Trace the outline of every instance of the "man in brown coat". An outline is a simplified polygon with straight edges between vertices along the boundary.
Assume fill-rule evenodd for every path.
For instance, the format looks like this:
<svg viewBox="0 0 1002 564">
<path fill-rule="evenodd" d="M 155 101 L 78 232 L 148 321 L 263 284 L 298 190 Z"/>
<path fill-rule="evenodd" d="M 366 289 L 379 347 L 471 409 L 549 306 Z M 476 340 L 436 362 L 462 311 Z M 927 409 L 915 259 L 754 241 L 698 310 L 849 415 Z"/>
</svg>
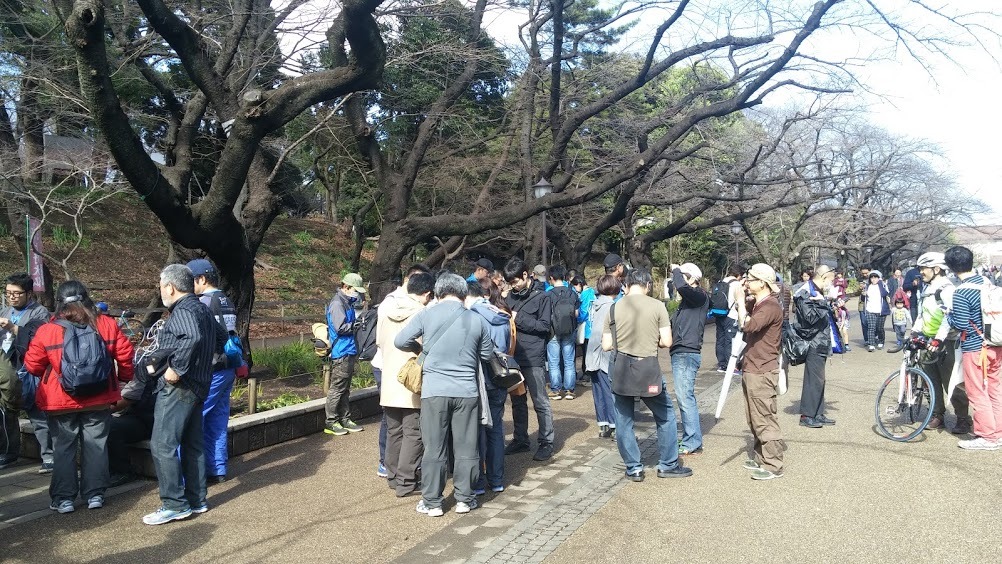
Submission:
<svg viewBox="0 0 1002 564">
<path fill-rule="evenodd" d="M 746 402 L 746 417 L 754 439 L 753 458 L 746 461 L 744 467 L 752 471 L 752 480 L 766 480 L 781 477 L 783 473 L 783 452 L 785 448 L 777 418 L 778 352 L 781 338 L 783 315 L 782 306 L 777 298 L 778 287 L 774 270 L 766 264 L 758 263 L 751 267 L 744 282 L 744 289 L 756 300 L 745 318 L 743 329 L 746 346 L 743 364 L 742 386 Z"/>
</svg>

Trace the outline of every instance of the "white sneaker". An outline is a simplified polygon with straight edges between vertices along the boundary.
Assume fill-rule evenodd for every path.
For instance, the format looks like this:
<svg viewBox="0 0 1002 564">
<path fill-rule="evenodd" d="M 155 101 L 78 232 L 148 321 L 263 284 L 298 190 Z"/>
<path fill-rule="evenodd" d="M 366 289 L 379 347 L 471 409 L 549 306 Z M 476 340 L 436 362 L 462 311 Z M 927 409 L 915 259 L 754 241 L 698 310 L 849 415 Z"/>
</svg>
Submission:
<svg viewBox="0 0 1002 564">
<path fill-rule="evenodd" d="M 877 346 L 878 349 L 883 349 L 884 345 L 883 343 L 879 343 Z"/>
<path fill-rule="evenodd" d="M 441 507 L 435 508 L 428 508 L 423 499 L 417 503 L 416 510 L 419 513 L 425 514 L 431 517 L 439 517 L 445 515 Z"/>
<path fill-rule="evenodd" d="M 468 503 L 463 502 L 459 502 L 456 504 L 455 511 L 458 514 L 463 514 L 468 513 L 479 506 L 475 498 Z"/>
<path fill-rule="evenodd" d="M 958 447 L 967 450 L 997 450 L 1000 446 L 997 441 L 991 441 L 982 437 L 977 437 L 970 440 L 964 440 L 958 441 Z"/>
</svg>

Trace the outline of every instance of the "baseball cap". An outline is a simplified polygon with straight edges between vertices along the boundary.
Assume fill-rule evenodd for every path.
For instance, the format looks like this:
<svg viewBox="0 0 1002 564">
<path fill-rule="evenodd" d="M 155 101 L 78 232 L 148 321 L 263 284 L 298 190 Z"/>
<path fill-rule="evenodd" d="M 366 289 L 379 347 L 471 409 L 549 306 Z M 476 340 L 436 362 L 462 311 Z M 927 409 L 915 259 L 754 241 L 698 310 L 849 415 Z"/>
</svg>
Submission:
<svg viewBox="0 0 1002 564">
<path fill-rule="evenodd" d="M 776 274 L 774 269 L 768 265 L 763 263 L 756 263 L 747 272 L 748 276 L 766 283 L 768 285 L 772 292 L 778 292 L 779 290 L 776 280 Z"/>
<path fill-rule="evenodd" d="M 190 269 L 195 278 L 211 273 L 215 273 L 216 270 L 213 264 L 207 259 L 195 259 L 189 262 L 185 265 Z"/>
<path fill-rule="evenodd" d="M 692 278 L 698 280 L 702 278 L 702 273 L 700 269 L 694 264 L 690 262 L 680 264 L 679 268 L 680 272 L 687 275 Z"/>
<path fill-rule="evenodd" d="M 623 259 L 618 255 L 613 253 L 609 253 L 605 258 L 602 265 L 606 268 L 611 268 L 624 263 Z"/>
<path fill-rule="evenodd" d="M 489 272 L 494 272 L 494 267 L 493 262 L 486 258 L 481 258 L 475 262 L 475 266 L 483 268 Z"/>
<path fill-rule="evenodd" d="M 547 274 L 547 270 L 545 266 L 541 264 L 539 264 L 535 266 L 533 270 L 533 274 L 537 276 L 544 276 Z"/>
<path fill-rule="evenodd" d="M 360 293 L 366 293 L 366 289 L 364 285 L 364 281 L 360 275 L 356 273 L 348 273 L 342 278 L 342 283 L 349 286 L 353 288 Z"/>
</svg>

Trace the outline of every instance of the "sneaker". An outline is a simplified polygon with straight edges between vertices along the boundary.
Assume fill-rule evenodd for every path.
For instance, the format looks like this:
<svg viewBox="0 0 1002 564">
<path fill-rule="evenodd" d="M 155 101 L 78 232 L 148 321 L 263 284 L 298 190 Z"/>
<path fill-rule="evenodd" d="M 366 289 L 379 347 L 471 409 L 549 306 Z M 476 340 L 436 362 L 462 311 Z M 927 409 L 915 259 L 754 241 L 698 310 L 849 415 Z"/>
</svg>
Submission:
<svg viewBox="0 0 1002 564">
<path fill-rule="evenodd" d="M 384 464 L 380 463 L 377 467 L 377 476 L 382 478 L 386 478 L 388 477 L 388 473 Z"/>
<path fill-rule="evenodd" d="M 195 514 L 203 514 L 209 511 L 209 506 L 206 501 L 202 503 L 195 505 L 191 507 L 191 512 Z"/>
<path fill-rule="evenodd" d="M 561 393 L 557 391 L 553 391 L 549 392 L 548 397 L 551 401 L 554 401 L 563 399 L 563 397 Z"/>
<path fill-rule="evenodd" d="M 815 421 L 824 425 L 833 426 L 837 423 L 835 420 L 827 418 L 828 417 L 824 415 L 820 415 L 814 419 Z"/>
<path fill-rule="evenodd" d="M 743 464 L 743 468 L 750 470 L 757 470 L 761 469 L 761 465 L 754 460 L 748 458 Z"/>
<path fill-rule="evenodd" d="M 190 508 L 181 511 L 171 510 L 161 507 L 158 510 L 143 517 L 143 522 L 148 525 L 161 525 L 172 521 L 185 519 L 191 516 L 193 512 Z"/>
<path fill-rule="evenodd" d="M 337 436 L 341 436 L 345 435 L 349 433 L 349 431 L 343 427 L 341 423 L 336 422 L 329 424 L 325 425 L 324 433 L 333 435 Z"/>
<path fill-rule="evenodd" d="M 552 458 L 554 453 L 553 445 L 540 445 L 533 457 L 533 460 L 540 461 L 546 461 Z"/>
<path fill-rule="evenodd" d="M 505 448 L 505 454 L 508 455 L 524 452 L 528 452 L 530 449 L 530 445 L 527 443 L 512 441 Z"/>
<path fill-rule="evenodd" d="M 491 487 L 492 492 L 499 493 L 503 492 L 506 488 L 502 485 L 497 485 Z"/>
<path fill-rule="evenodd" d="M 226 474 L 221 474 L 223 475 L 218 475 L 206 476 L 206 480 L 207 484 L 218 484 L 226 482 Z"/>
<path fill-rule="evenodd" d="M 698 455 L 703 453 L 703 448 L 701 445 L 700 447 L 693 449 L 686 447 L 679 447 L 679 455 L 683 456 L 688 455 Z"/>
<path fill-rule="evenodd" d="M 716 371 L 718 373 L 726 373 L 726 369 L 724 368 L 717 368 Z"/>
<path fill-rule="evenodd" d="M 801 415 L 799 425 L 810 428 L 822 428 L 823 424 L 818 421 L 814 418 L 809 417 Z"/>
<path fill-rule="evenodd" d="M 54 462 L 43 462 L 38 470 L 38 474 L 42 475 L 47 474 L 52 474 L 54 467 Z"/>
<path fill-rule="evenodd" d="M 883 343 L 879 343 L 877 346 L 878 349 L 883 349 L 884 345 Z"/>
<path fill-rule="evenodd" d="M 977 437 L 970 440 L 964 440 L 958 441 L 958 447 L 967 450 L 996 450 L 1000 447 L 996 441 L 992 441 L 982 437 Z"/>
<path fill-rule="evenodd" d="M 474 488 L 472 491 L 473 495 L 478 496 L 485 495 L 486 491 L 485 488 Z"/>
<path fill-rule="evenodd" d="M 456 504 L 455 511 L 458 514 L 463 514 L 468 513 L 474 509 L 478 508 L 478 503 L 476 499 L 474 499 L 469 502 L 459 502 Z"/>
<path fill-rule="evenodd" d="M 359 425 L 350 419 L 348 419 L 342 422 L 342 426 L 347 432 L 354 433 L 358 432 L 363 431 L 363 427 Z"/>
<path fill-rule="evenodd" d="M 768 480 L 780 478 L 784 475 L 781 471 L 776 473 L 763 469 L 759 469 L 752 472 L 751 477 L 754 480 Z"/>
<path fill-rule="evenodd" d="M 644 481 L 645 477 L 645 473 L 642 469 L 636 473 L 631 474 L 630 472 L 626 474 L 626 478 L 634 482 L 640 482 Z"/>
<path fill-rule="evenodd" d="M 104 504 L 104 497 L 100 495 L 96 495 L 91 497 L 87 501 L 87 507 L 89 510 L 98 509 L 102 508 Z"/>
<path fill-rule="evenodd" d="M 971 432 L 972 426 L 971 420 L 968 418 L 962 419 L 964 420 L 959 419 L 954 427 L 950 432 L 952 434 L 959 435 L 968 434 Z"/>
<path fill-rule="evenodd" d="M 607 425 L 600 425 L 599 438 L 606 439 L 612 436 L 611 428 Z"/>
<path fill-rule="evenodd" d="M 575 393 L 572 391 L 567 391 L 563 397 L 564 400 L 571 400 L 575 399 Z"/>
<path fill-rule="evenodd" d="M 875 348 L 874 346 L 870 345 L 868 346 L 867 347 L 867 351 L 870 352 L 874 352 Z"/>
<path fill-rule="evenodd" d="M 0 457 L 0 469 L 6 468 L 15 464 L 18 460 L 18 456 L 14 455 L 5 455 Z"/>
<path fill-rule="evenodd" d="M 434 508 L 430 508 L 426 505 L 423 499 L 416 505 L 416 511 L 419 513 L 425 514 L 431 517 L 439 517 L 445 515 L 441 507 Z"/>
<path fill-rule="evenodd" d="M 658 478 L 679 478 L 692 476 L 693 471 L 689 468 L 678 464 L 676 467 L 668 470 L 664 470 L 658 469 L 657 474 Z"/>
<path fill-rule="evenodd" d="M 72 501 L 68 500 L 64 500 L 59 502 L 55 501 L 51 501 L 49 508 L 51 510 L 56 511 L 61 514 L 72 513 L 75 509 Z"/>
</svg>

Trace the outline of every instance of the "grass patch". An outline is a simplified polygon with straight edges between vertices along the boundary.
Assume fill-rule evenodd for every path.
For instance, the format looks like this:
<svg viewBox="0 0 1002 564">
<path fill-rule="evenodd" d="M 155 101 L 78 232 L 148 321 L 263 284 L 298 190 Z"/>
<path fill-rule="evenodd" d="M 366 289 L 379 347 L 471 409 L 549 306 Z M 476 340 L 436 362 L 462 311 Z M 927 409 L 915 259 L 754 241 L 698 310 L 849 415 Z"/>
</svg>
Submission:
<svg viewBox="0 0 1002 564">
<path fill-rule="evenodd" d="M 356 365 L 355 375 L 353 376 L 351 389 L 361 389 L 370 387 L 376 384 L 375 378 L 373 373 L 373 369 L 370 362 L 366 361 L 358 361 Z"/>
<path fill-rule="evenodd" d="M 303 403 L 310 400 L 309 396 L 303 396 L 290 392 L 286 392 L 271 400 L 258 402 L 257 407 L 257 411 L 260 412 Z"/>
<path fill-rule="evenodd" d="M 287 377 L 292 375 L 310 373 L 316 374 L 321 373 L 323 360 L 315 354 L 313 345 L 299 342 L 275 348 L 263 348 L 255 351 L 253 357 L 255 365 L 273 369 L 279 378 Z"/>
</svg>

